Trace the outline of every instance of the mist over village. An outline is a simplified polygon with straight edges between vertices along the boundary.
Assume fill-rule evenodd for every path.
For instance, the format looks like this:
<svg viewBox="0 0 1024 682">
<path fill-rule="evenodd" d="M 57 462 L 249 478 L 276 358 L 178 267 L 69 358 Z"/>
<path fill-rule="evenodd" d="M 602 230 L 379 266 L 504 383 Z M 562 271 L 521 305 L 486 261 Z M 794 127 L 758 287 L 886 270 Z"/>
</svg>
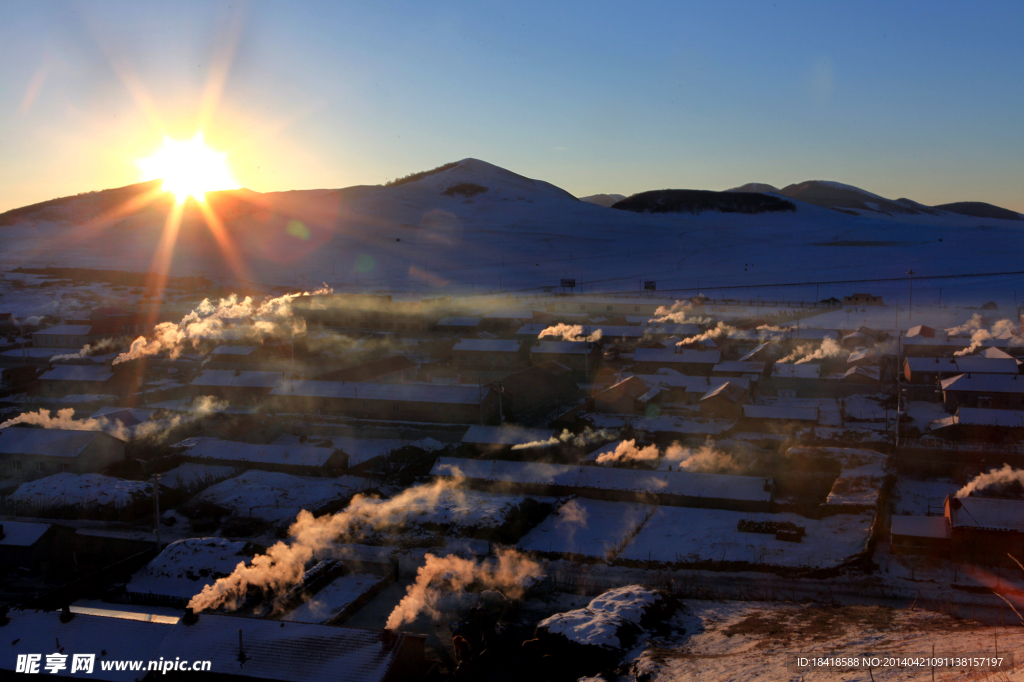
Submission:
<svg viewBox="0 0 1024 682">
<path fill-rule="evenodd" d="M 1024 680 L 1024 212 L 1019 88 L 1006 88 L 1011 63 L 1020 63 L 1023 8 L 1011 3 L 841 7 L 685 6 L 524 6 L 523 22 L 497 7 L 350 7 L 309 1 L 287 7 L 246 3 L 19 5 L 0 29 L 0 176 L 0 678 L 390 682 L 550 682 Z"/>
</svg>

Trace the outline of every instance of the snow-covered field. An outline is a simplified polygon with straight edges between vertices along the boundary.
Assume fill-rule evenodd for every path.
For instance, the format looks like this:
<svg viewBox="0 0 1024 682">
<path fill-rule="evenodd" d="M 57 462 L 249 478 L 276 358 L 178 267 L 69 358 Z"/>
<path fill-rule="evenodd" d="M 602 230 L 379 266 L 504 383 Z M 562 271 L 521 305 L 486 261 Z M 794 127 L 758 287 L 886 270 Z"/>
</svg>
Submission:
<svg viewBox="0 0 1024 682">
<path fill-rule="evenodd" d="M 649 517 L 654 508 L 649 505 L 591 500 L 576 498 L 566 502 L 556 511 L 520 539 L 518 548 L 528 551 L 563 553 L 570 553 L 603 559 L 614 553 L 636 528 Z"/>
<path fill-rule="evenodd" d="M 170 544 L 146 566 L 134 574 L 126 586 L 127 592 L 148 593 L 184 598 L 191 598 L 218 579 L 231 573 L 239 563 L 248 563 L 250 557 L 244 553 L 247 543 L 231 541 L 221 538 L 195 538 L 176 541 Z"/>
<path fill-rule="evenodd" d="M 661 506 L 618 556 L 624 560 L 664 562 L 745 562 L 768 566 L 825 568 L 840 564 L 843 560 L 864 550 L 874 517 L 871 513 L 858 515 L 840 514 L 817 521 L 790 513 L 770 514 Z M 799 543 L 778 540 L 771 534 L 739 532 L 736 527 L 740 520 L 765 521 L 787 521 L 806 528 L 806 534 Z"/>
<path fill-rule="evenodd" d="M 312 511 L 329 503 L 346 498 L 371 486 L 369 479 L 352 476 L 333 478 L 304 477 L 275 472 L 251 470 L 239 476 L 218 483 L 208 488 L 193 499 L 209 502 L 230 510 L 237 516 L 254 518 L 276 524 L 283 524 L 294 521 L 299 511 L 304 509 Z"/>
<path fill-rule="evenodd" d="M 322 623 L 340 612 L 385 579 L 379 575 L 352 573 L 337 578 L 315 594 L 307 601 L 297 608 L 282 616 L 281 620 L 312 623 Z"/>
</svg>

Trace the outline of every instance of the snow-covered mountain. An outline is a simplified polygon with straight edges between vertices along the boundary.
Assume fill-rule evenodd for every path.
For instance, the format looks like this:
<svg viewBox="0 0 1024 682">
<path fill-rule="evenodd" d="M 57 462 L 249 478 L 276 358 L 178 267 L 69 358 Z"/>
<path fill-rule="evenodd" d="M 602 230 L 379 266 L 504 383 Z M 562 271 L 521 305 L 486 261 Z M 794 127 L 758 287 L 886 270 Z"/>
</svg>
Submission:
<svg viewBox="0 0 1024 682">
<path fill-rule="evenodd" d="M 625 195 L 617 194 L 595 194 L 579 198 L 581 199 L 579 200 L 606 207 L 610 207 L 616 203 L 625 199 Z"/>
<path fill-rule="evenodd" d="M 921 275 L 1017 270 L 1023 237 L 1019 222 L 938 212 L 934 216 L 904 205 L 902 211 L 862 209 L 843 213 L 790 195 L 797 211 L 751 215 L 719 212 L 647 214 L 608 209 L 579 199 L 547 182 L 530 179 L 479 160 L 466 159 L 443 169 L 395 185 L 264 193 L 242 190 L 210 194 L 209 203 L 222 222 L 211 229 L 198 209 L 187 208 L 170 263 L 171 274 L 206 274 L 226 280 L 309 289 L 326 282 L 338 291 L 388 291 L 418 295 L 504 291 L 538 291 L 573 276 L 589 291 L 637 291 L 642 280 L 655 280 L 659 290 L 758 285 L 769 283 L 900 277 L 911 267 Z M 100 192 L 0 215 L 0 271 L 23 265 L 68 265 L 146 271 L 152 269 L 168 216 L 166 198 L 150 208 L 133 203 L 151 187 L 122 188 L 119 202 Z M 826 191 L 882 207 L 887 200 L 848 188 L 819 183 L 813 198 Z M 843 295 L 851 287 L 811 288 L 776 290 L 783 296 Z M 906 290 L 905 282 L 861 287 L 881 293 Z M 915 280 L 915 302 L 927 294 Z"/>
<path fill-rule="evenodd" d="M 763 183 L 747 183 L 743 185 L 725 190 L 731 192 L 746 192 L 769 193 L 778 193 L 779 189 L 769 184 Z"/>
</svg>

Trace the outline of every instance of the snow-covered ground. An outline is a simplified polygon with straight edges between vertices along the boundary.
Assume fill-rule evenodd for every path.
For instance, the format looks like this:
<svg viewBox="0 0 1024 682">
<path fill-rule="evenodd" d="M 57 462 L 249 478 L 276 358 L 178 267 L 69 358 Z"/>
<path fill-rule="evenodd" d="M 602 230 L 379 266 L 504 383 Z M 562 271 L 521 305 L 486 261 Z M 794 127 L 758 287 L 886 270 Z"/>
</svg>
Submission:
<svg viewBox="0 0 1024 682">
<path fill-rule="evenodd" d="M 218 483 L 208 488 L 193 499 L 212 503 L 232 511 L 235 516 L 256 518 L 275 524 L 283 524 L 294 521 L 299 511 L 304 509 L 312 511 L 334 501 L 346 498 L 372 486 L 368 479 L 352 476 L 344 476 L 336 478 L 321 478 L 297 476 L 276 472 L 250 470 L 239 476 Z"/>
<path fill-rule="evenodd" d="M 718 562 L 740 561 L 769 566 L 825 568 L 839 564 L 845 559 L 864 550 L 874 517 L 870 513 L 858 515 L 840 514 L 816 520 L 789 513 L 771 514 L 661 506 L 618 556 L 624 560 L 664 562 L 668 563 L 709 561 Z M 791 522 L 806 529 L 806 534 L 798 544 L 779 540 L 772 534 L 738 532 L 737 527 L 739 520 Z"/>
<path fill-rule="evenodd" d="M 337 578 L 315 594 L 307 601 L 297 608 L 282 616 L 281 620 L 312 623 L 322 623 L 340 612 L 384 580 L 380 575 L 353 573 Z"/>
<path fill-rule="evenodd" d="M 244 553 L 247 543 L 231 541 L 221 538 L 195 538 L 176 541 L 170 544 L 148 564 L 132 576 L 126 587 L 128 592 L 157 594 L 189 599 L 202 591 L 204 587 L 229 574 L 241 563 L 249 563 L 250 556 Z"/>
<path fill-rule="evenodd" d="M 655 509 L 649 505 L 601 501 L 576 498 L 567 501 L 556 511 L 520 539 L 518 547 L 526 551 L 570 553 L 603 559 L 613 556 L 626 540 L 650 515 Z"/>
</svg>

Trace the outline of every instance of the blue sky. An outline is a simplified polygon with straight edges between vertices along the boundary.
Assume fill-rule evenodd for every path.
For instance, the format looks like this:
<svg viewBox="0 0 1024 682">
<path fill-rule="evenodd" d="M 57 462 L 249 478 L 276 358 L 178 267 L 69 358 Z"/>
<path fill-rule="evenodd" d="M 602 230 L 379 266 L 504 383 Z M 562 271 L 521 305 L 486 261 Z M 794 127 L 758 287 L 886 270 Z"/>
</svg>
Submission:
<svg viewBox="0 0 1024 682">
<path fill-rule="evenodd" d="M 474 3 L 225 2 L 37 2 L 6 3 L 0 45 L 0 210 L 64 195 L 138 182 L 137 160 L 159 147 L 163 134 L 187 139 L 202 125 L 209 144 L 227 152 L 240 184 L 261 191 L 372 184 L 470 155 L 556 184 L 577 195 L 665 188 L 723 189 L 753 180 L 782 186 L 809 179 L 840 180 L 892 198 L 907 197 L 930 204 L 977 199 L 1024 212 L 1024 77 L 1024 2 L 857 2 Z M 202 115 L 211 75 L 225 74 L 212 115 Z"/>
</svg>

